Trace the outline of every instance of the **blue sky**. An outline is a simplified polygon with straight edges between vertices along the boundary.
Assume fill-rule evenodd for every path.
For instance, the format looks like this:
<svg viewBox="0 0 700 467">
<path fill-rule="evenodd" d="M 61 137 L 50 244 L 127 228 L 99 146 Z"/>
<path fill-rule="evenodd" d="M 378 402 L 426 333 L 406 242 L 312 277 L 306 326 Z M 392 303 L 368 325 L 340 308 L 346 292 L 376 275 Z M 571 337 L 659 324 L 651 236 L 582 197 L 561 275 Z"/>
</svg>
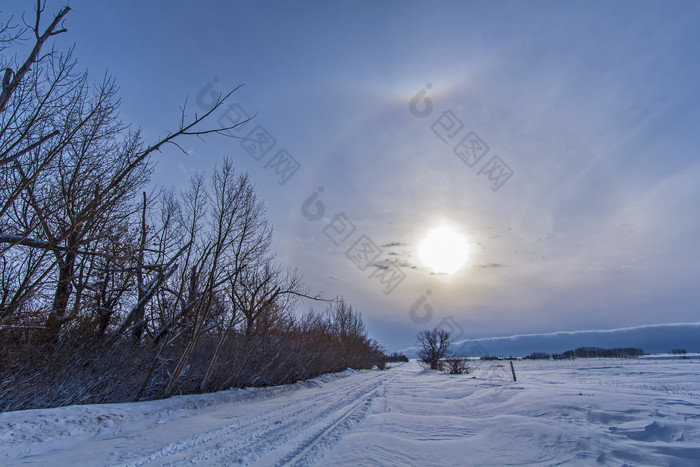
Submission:
<svg viewBox="0 0 700 467">
<path fill-rule="evenodd" d="M 76 44 L 75 54 L 96 82 L 107 70 L 120 84 L 123 119 L 140 127 L 151 142 L 179 123 L 179 109 L 188 95 L 189 112 L 201 112 L 196 97 L 208 83 L 214 93 L 245 84 L 233 97 L 277 143 L 259 162 L 248 154 L 237 139 L 217 138 L 186 142 L 188 157 L 171 148 L 158 155 L 154 183 L 183 187 L 195 171 L 208 172 L 226 155 L 251 174 L 275 228 L 274 241 L 281 263 L 299 268 L 311 288 L 331 296 L 342 294 L 362 312 L 372 335 L 392 350 L 412 345 L 416 331 L 448 322 L 471 338 L 698 321 L 700 248 L 700 160 L 697 156 L 700 145 L 700 5 L 696 2 L 274 2 L 156 1 L 94 2 L 70 1 L 69 33 L 58 37 L 60 45 Z M 468 264 L 453 276 L 433 275 L 416 259 L 415 247 L 431 228 L 447 223 L 467 237 L 472 250 Z M 362 271 L 344 253 L 363 235 L 381 249 L 379 258 Z M 490 150 L 471 167 L 454 153 L 456 143 L 473 131 Z M 283 185 L 269 163 L 282 148 L 301 166 Z M 339 213 L 356 228 L 338 247 L 324 233 Z M 485 168 L 495 155 L 513 173 L 497 191 Z M 395 268 L 404 279 L 388 294 L 377 273 L 379 264 Z M 320 186 L 323 215 L 310 221 L 300 207 Z M 409 102 L 423 89 L 433 111 L 420 118 L 410 111 Z M 446 119 L 450 117 L 460 131 L 444 142 Z M 425 318 L 420 325 L 410 315 L 412 305 Z M 64 3 L 49 1 L 47 11 L 56 12 Z"/>
</svg>

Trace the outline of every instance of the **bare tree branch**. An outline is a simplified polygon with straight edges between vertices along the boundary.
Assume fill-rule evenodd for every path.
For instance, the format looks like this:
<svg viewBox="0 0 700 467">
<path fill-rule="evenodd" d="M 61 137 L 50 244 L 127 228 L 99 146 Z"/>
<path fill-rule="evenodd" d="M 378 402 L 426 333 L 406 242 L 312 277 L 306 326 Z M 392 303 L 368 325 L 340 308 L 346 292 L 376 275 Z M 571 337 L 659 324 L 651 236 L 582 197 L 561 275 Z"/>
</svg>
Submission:
<svg viewBox="0 0 700 467">
<path fill-rule="evenodd" d="M 34 29 L 36 40 L 34 47 L 25 61 L 14 74 L 9 68 L 5 70 L 2 91 L 0 94 L 0 112 L 3 112 L 9 99 L 32 65 L 36 62 L 38 54 L 45 43 L 51 36 L 65 32 L 66 28 L 56 29 L 58 25 L 68 12 L 70 11 L 70 7 L 66 6 L 59 12 L 43 34 L 39 35 L 39 26 L 40 14 L 43 9 L 38 1 L 37 3 L 37 11 Z M 8 79 L 9 74 L 13 75 L 12 80 Z"/>
</svg>

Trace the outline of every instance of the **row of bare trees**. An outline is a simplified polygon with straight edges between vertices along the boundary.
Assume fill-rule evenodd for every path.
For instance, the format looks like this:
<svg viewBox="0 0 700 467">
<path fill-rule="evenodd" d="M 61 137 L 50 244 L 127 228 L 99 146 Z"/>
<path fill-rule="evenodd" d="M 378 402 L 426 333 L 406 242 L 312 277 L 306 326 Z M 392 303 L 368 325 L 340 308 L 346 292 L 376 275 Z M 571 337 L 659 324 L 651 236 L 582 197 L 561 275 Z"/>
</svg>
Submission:
<svg viewBox="0 0 700 467">
<path fill-rule="evenodd" d="M 159 397 L 176 393 L 212 390 L 226 387 L 290 382 L 334 370 L 381 365 L 381 348 L 367 337 L 360 315 L 341 299 L 325 314 L 294 315 L 295 305 L 300 297 L 312 298 L 295 270 L 278 265 L 271 250 L 271 230 L 248 175 L 237 173 L 230 160 L 223 160 L 210 176 L 196 175 L 187 191 L 146 192 L 153 166 L 151 157 L 168 144 L 178 147 L 182 138 L 226 133 L 231 127 L 205 128 L 206 121 L 231 95 L 222 96 L 208 112 L 188 118 L 184 108 L 178 128 L 151 146 L 119 118 L 117 91 L 113 78 L 105 77 L 97 87 L 89 84 L 87 73 L 80 73 L 71 51 L 46 50 L 53 36 L 66 32 L 62 22 L 71 9 L 65 7 L 42 29 L 43 4 L 38 1 L 33 21 L 14 26 L 11 19 L 0 27 L 0 64 L 3 76 L 0 103 L 0 409 Z M 24 56 L 18 57 L 28 41 L 33 45 Z"/>
</svg>

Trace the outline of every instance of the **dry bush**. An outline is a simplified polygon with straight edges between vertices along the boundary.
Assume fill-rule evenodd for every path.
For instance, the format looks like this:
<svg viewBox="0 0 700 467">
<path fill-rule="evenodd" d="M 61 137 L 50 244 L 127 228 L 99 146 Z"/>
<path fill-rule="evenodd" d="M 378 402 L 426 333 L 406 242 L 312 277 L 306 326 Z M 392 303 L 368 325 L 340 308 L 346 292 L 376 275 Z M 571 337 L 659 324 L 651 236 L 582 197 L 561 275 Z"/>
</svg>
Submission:
<svg viewBox="0 0 700 467">
<path fill-rule="evenodd" d="M 468 374 L 472 371 L 473 367 L 469 365 L 469 360 L 467 357 L 457 356 L 453 356 L 443 359 L 440 363 L 440 368 L 441 370 L 450 374 Z"/>
</svg>

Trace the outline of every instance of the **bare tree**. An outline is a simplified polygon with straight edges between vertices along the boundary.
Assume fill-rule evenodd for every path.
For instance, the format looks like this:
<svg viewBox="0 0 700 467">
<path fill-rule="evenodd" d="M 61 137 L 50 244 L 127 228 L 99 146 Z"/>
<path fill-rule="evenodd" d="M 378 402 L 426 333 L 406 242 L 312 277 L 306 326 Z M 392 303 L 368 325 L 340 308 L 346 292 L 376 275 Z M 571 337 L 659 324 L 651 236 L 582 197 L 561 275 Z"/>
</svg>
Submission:
<svg viewBox="0 0 700 467">
<path fill-rule="evenodd" d="M 448 331 L 436 328 L 431 330 L 424 330 L 417 334 L 417 353 L 420 361 L 428 365 L 434 370 L 439 369 L 440 360 L 448 354 L 450 343 L 450 337 Z"/>
<path fill-rule="evenodd" d="M 199 242 L 199 257 L 195 262 L 194 270 L 198 272 L 190 276 L 190 295 L 196 298 L 187 317 L 190 325 L 188 343 L 179 360 L 168 387 L 168 393 L 172 392 L 180 375 L 202 334 L 218 328 L 222 331 L 220 341 L 210 363 L 208 373 L 216 362 L 221 348 L 231 328 L 237 324 L 241 313 L 246 313 L 235 298 L 237 289 L 251 285 L 241 280 L 244 269 L 255 269 L 255 265 L 262 262 L 269 251 L 271 231 L 264 217 L 264 209 L 257 200 L 247 175 L 236 175 L 230 160 L 226 160 L 212 175 L 207 201 L 209 207 L 204 218 L 207 225 Z M 213 314 L 215 304 L 222 301 L 226 304 L 218 314 Z M 207 373 L 199 386 L 204 387 L 208 378 Z M 192 198 L 196 199 L 201 195 L 193 193 Z M 195 193 L 202 188 L 194 187 Z M 193 234 L 196 235 L 196 229 L 192 228 Z M 225 287 L 232 287 L 226 292 Z"/>
<path fill-rule="evenodd" d="M 39 28 L 45 5 L 39 1 L 36 7 L 35 21 L 15 34 L 1 38 L 4 48 L 11 48 L 28 36 L 33 36 L 34 46 L 26 59 L 3 61 L 4 77 L 0 105 L 0 175 L 5 182 L 0 187 L 0 253 L 4 266 L 0 280 L 0 326 L 21 325 L 26 310 L 49 309 L 43 324 L 48 339 L 55 338 L 63 325 L 84 309 L 85 293 L 100 304 L 104 316 L 113 314 L 115 294 L 108 300 L 105 287 L 116 275 L 136 265 L 136 286 L 130 283 L 134 275 L 127 275 L 129 281 L 119 281 L 121 291 L 136 288 L 136 301 L 145 305 L 147 275 L 158 275 L 157 288 L 164 284 L 162 266 L 173 258 L 158 253 L 160 265 L 149 265 L 151 274 L 146 274 L 143 212 L 146 205 L 134 203 L 134 195 L 150 178 L 150 156 L 168 143 L 180 148 L 176 140 L 182 136 L 226 135 L 231 127 L 201 128 L 200 124 L 221 106 L 231 93 L 221 97 L 209 111 L 188 120 L 183 107 L 179 127 L 154 144 L 145 146 L 138 131 L 132 131 L 118 119 L 115 81 L 107 76 L 98 87 L 91 91 L 86 74 L 78 74 L 70 51 L 42 53 L 42 49 L 52 36 L 66 31 L 60 24 L 70 9 L 63 8 L 44 31 Z M 143 331 L 144 308 L 139 306 L 128 325 L 137 324 L 132 333 L 138 337 Z M 129 227 L 140 210 L 142 229 L 138 236 Z M 46 307 L 46 294 L 52 294 L 51 305 Z M 36 297 L 42 305 L 28 306 Z"/>
<path fill-rule="evenodd" d="M 341 297 L 337 300 L 335 305 L 331 312 L 331 329 L 336 336 L 338 343 L 341 356 L 340 356 L 343 366 L 348 367 L 360 367 L 359 363 L 365 356 L 359 354 L 360 349 L 367 339 L 367 332 L 360 313 L 354 310 L 352 306 Z"/>
</svg>

